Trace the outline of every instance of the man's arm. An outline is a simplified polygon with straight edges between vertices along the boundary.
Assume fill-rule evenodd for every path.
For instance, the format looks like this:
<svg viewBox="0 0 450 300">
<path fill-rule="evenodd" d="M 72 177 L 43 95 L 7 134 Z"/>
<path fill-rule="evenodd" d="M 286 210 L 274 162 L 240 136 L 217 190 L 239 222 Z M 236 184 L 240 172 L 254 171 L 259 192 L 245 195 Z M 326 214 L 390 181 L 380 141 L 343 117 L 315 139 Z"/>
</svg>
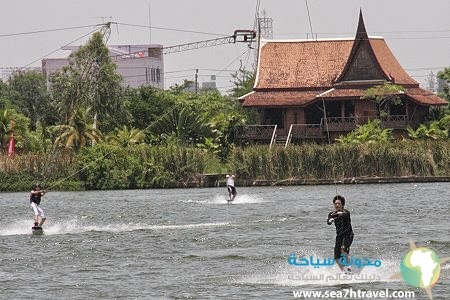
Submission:
<svg viewBox="0 0 450 300">
<path fill-rule="evenodd" d="M 334 222 L 334 219 L 333 214 L 336 212 L 330 212 L 328 215 L 327 220 L 327 224 L 330 225 Z"/>
</svg>

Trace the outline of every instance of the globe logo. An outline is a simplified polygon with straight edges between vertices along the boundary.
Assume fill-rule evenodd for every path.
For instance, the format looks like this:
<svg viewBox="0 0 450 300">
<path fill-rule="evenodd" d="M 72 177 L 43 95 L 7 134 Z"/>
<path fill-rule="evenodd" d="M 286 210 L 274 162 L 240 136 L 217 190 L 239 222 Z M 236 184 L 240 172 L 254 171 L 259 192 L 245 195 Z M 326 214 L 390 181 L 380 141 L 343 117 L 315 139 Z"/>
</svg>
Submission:
<svg viewBox="0 0 450 300">
<path fill-rule="evenodd" d="M 420 247 L 411 250 L 402 258 L 400 266 L 400 272 L 403 279 L 407 284 L 416 287 L 425 288 L 432 287 L 438 280 L 440 273 L 440 260 L 437 254 L 432 250 L 424 247 Z"/>
</svg>

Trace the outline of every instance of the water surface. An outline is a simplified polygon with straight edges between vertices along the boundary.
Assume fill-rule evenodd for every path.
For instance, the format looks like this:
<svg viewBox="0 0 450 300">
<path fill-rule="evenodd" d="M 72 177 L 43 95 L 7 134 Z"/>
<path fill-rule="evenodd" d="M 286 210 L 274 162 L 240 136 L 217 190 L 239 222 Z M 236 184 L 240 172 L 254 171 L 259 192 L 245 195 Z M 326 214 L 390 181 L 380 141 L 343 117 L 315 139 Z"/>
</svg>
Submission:
<svg viewBox="0 0 450 300">
<path fill-rule="evenodd" d="M 434 249 L 440 257 L 450 256 L 449 217 L 450 183 L 384 184 L 280 187 L 240 187 L 234 204 L 226 204 L 227 192 L 225 188 L 109 191 L 69 192 L 50 192 L 44 196 L 41 204 L 48 218 L 44 226 L 45 236 L 31 236 L 32 214 L 26 193 L 0 193 L 3 225 L 0 229 L 0 298 L 7 299 L 278 299 L 294 299 L 293 292 L 303 290 L 340 291 L 344 289 L 416 291 L 416 299 L 429 299 L 423 290 L 407 286 L 403 281 L 389 278 L 399 270 L 400 259 L 409 251 L 410 238 L 418 245 Z M 333 256 L 335 232 L 334 226 L 326 226 L 326 215 L 333 209 L 331 199 L 337 192 L 347 198 L 346 208 L 351 211 L 355 238 L 350 253 L 356 257 L 382 260 L 382 267 L 363 267 L 359 277 L 332 280 L 338 273 L 337 267 L 296 267 L 288 264 L 288 256 L 293 253 L 300 257 L 316 257 L 321 259 Z M 432 289 L 434 299 L 449 299 L 450 269 L 448 264 L 442 267 L 439 281 Z"/>
</svg>

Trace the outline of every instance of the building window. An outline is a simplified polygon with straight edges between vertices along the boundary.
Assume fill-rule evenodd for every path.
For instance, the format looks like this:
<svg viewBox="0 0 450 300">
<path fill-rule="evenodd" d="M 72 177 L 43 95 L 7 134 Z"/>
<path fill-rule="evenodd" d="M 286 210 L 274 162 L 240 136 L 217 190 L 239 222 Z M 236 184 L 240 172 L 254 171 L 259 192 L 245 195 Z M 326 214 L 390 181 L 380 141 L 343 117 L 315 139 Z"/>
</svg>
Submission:
<svg viewBox="0 0 450 300">
<path fill-rule="evenodd" d="M 154 82 L 156 81 L 156 70 L 153 68 L 151 68 L 151 81 Z"/>
<path fill-rule="evenodd" d="M 159 67 L 157 70 L 156 68 L 156 82 L 158 82 L 158 84 L 161 80 L 160 71 Z"/>
</svg>

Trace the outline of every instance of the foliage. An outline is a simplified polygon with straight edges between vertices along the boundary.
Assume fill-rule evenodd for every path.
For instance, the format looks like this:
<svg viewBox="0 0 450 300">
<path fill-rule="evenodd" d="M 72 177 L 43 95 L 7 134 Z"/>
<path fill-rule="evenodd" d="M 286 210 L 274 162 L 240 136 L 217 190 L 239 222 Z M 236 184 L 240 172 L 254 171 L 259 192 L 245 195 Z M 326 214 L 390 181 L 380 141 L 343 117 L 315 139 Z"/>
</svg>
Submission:
<svg viewBox="0 0 450 300">
<path fill-rule="evenodd" d="M 438 120 L 435 120 L 426 124 L 420 124 L 416 131 L 411 128 L 407 128 L 408 136 L 411 139 L 420 139 L 445 140 L 450 138 L 450 115 L 445 115 Z"/>
<path fill-rule="evenodd" d="M 119 146 L 125 147 L 133 145 L 138 144 L 144 143 L 145 139 L 145 135 L 143 131 L 136 128 L 130 128 L 130 130 L 127 126 L 123 126 L 122 129 L 116 129 L 114 133 L 107 136 L 106 139 L 109 144 Z"/>
<path fill-rule="evenodd" d="M 93 34 L 88 43 L 80 48 L 69 56 L 69 65 L 60 72 L 55 73 L 51 77 L 51 86 L 53 101 L 60 114 L 60 123 L 67 123 L 73 113 L 80 107 L 92 107 L 92 118 L 96 117 L 100 124 L 100 128 L 102 128 L 102 120 L 105 124 L 107 119 L 112 117 L 119 112 L 122 108 L 120 101 L 121 89 L 120 83 L 121 79 L 120 75 L 116 72 L 116 66 L 112 61 L 108 54 L 108 50 L 103 41 L 103 35 L 98 32 Z M 113 128 L 104 128 L 106 130 Z"/>
<path fill-rule="evenodd" d="M 17 112 L 13 109 L 0 109 L 0 147 L 3 149 L 7 144 L 9 140 L 10 135 L 13 131 L 14 138 L 16 142 L 16 148 L 25 148 L 23 143 L 25 139 L 29 122 L 28 118 Z"/>
<path fill-rule="evenodd" d="M 88 144 L 88 142 L 94 143 L 98 143 L 102 139 L 102 135 L 89 121 L 89 116 L 90 108 L 87 109 L 79 108 L 72 115 L 68 125 L 62 125 L 56 126 L 61 133 L 57 139 L 55 140 L 55 144 L 59 146 L 63 146 L 67 148 L 72 148 L 76 150 L 80 150 L 80 149 Z"/>
<path fill-rule="evenodd" d="M 408 136 L 411 139 L 426 139 L 443 140 L 448 138 L 448 130 L 445 130 L 441 129 L 438 121 L 433 121 L 428 125 L 424 124 L 420 124 L 418 128 L 416 130 L 410 129 L 412 128 L 407 128 Z"/>
<path fill-rule="evenodd" d="M 301 182 L 314 182 L 319 179 L 340 180 L 356 177 L 370 177 L 374 176 L 383 177 L 418 176 L 450 176 L 450 141 L 421 141 L 405 140 L 396 142 L 384 143 L 377 142 L 362 144 L 342 144 L 320 145 L 314 144 L 294 145 L 286 148 L 276 147 L 269 149 L 268 145 L 233 149 L 229 167 L 236 171 L 237 177 L 243 180 L 273 180 L 277 181 L 294 180 Z"/>
<path fill-rule="evenodd" d="M 222 96 L 216 91 L 208 91 L 210 92 L 192 93 L 178 93 L 168 92 L 160 93 L 160 97 L 166 101 L 165 103 L 172 103 L 171 107 L 165 107 L 165 111 L 152 124 L 148 126 L 148 131 L 153 142 L 158 144 L 195 145 L 200 148 L 216 154 L 223 160 L 228 156 L 229 152 L 237 141 L 237 136 L 241 129 L 246 125 L 248 117 L 246 111 L 243 110 L 239 103 L 230 97 Z"/>
<path fill-rule="evenodd" d="M 0 79 L 0 109 L 11 108 L 12 106 L 9 95 L 10 95 L 10 89 L 8 85 L 6 84 Z"/>
<path fill-rule="evenodd" d="M 446 102 L 449 102 L 449 106 L 447 107 L 450 111 L 450 90 L 449 86 L 450 82 L 450 67 L 446 67 L 444 70 L 439 72 L 437 76 L 438 76 L 438 78 L 444 81 L 443 92 L 439 95 L 448 101 Z"/>
<path fill-rule="evenodd" d="M 166 112 L 174 106 L 176 100 L 174 94 L 169 92 L 160 90 L 146 86 L 142 86 L 135 89 L 129 88 L 124 91 L 124 105 L 129 115 L 128 121 L 123 124 L 143 130 L 150 126 Z"/>
<path fill-rule="evenodd" d="M 170 92 L 174 93 L 175 94 L 181 94 L 187 92 L 190 88 L 194 86 L 195 89 L 195 82 L 191 80 L 183 80 L 185 81 L 181 84 L 176 84 L 173 86 L 172 86 L 169 88 Z"/>
<path fill-rule="evenodd" d="M 77 159 L 79 169 L 80 179 L 84 181 L 86 189 L 122 189 L 145 188 L 165 187 L 173 185 L 177 183 L 185 183 L 193 178 L 195 174 L 203 172 L 207 158 L 201 150 L 182 147 L 154 147 L 146 145 L 132 145 L 126 148 L 104 144 L 99 144 L 92 147 L 83 149 L 79 154 Z"/>
<path fill-rule="evenodd" d="M 58 188 L 65 190 L 75 188 L 77 180 L 77 178 L 72 178 L 76 171 L 74 165 L 73 156 L 71 152 L 63 151 L 54 151 L 50 153 L 36 152 L 17 152 L 13 160 L 5 154 L 0 155 L 0 190 L 5 191 L 18 191 L 29 190 L 33 182 L 39 181 L 47 188 L 52 188 L 54 183 L 57 183 Z"/>
<path fill-rule="evenodd" d="M 39 123 L 49 124 L 55 121 L 54 117 L 55 113 L 50 105 L 50 99 L 47 90 L 45 79 L 41 72 L 31 71 L 29 72 L 17 72 L 9 79 L 10 93 L 10 98 L 13 104 L 17 107 L 20 112 L 30 119 L 30 130 L 35 131 Z"/>
<path fill-rule="evenodd" d="M 381 126 L 381 122 L 378 118 L 373 120 L 369 120 L 367 124 L 361 125 L 357 125 L 356 129 L 351 132 L 345 136 L 340 136 L 342 137 L 336 139 L 336 141 L 342 144 L 361 144 L 375 142 L 379 142 L 384 143 L 388 142 L 392 140 L 392 129 L 388 128 L 382 129 Z"/>
<path fill-rule="evenodd" d="M 209 126 L 205 122 L 201 115 L 197 114 L 187 106 L 180 108 L 176 107 L 163 115 L 159 120 L 155 122 L 151 132 L 158 135 L 162 141 L 174 140 L 176 144 L 185 145 L 194 145 L 202 141 L 206 137 L 212 136 L 212 132 Z"/>
<path fill-rule="evenodd" d="M 246 68 L 240 68 L 236 73 L 232 74 L 233 79 L 234 79 L 233 83 L 235 86 L 232 90 L 232 96 L 238 98 L 252 91 L 255 81 L 255 73 L 247 70 L 244 69 Z"/>
<path fill-rule="evenodd" d="M 385 82 L 383 85 L 378 85 L 370 88 L 366 90 L 361 99 L 366 99 L 375 101 L 377 104 L 379 112 L 382 117 L 388 115 L 388 110 L 390 105 L 401 105 L 402 103 L 399 94 L 406 92 L 405 88 L 401 86 Z"/>
</svg>

